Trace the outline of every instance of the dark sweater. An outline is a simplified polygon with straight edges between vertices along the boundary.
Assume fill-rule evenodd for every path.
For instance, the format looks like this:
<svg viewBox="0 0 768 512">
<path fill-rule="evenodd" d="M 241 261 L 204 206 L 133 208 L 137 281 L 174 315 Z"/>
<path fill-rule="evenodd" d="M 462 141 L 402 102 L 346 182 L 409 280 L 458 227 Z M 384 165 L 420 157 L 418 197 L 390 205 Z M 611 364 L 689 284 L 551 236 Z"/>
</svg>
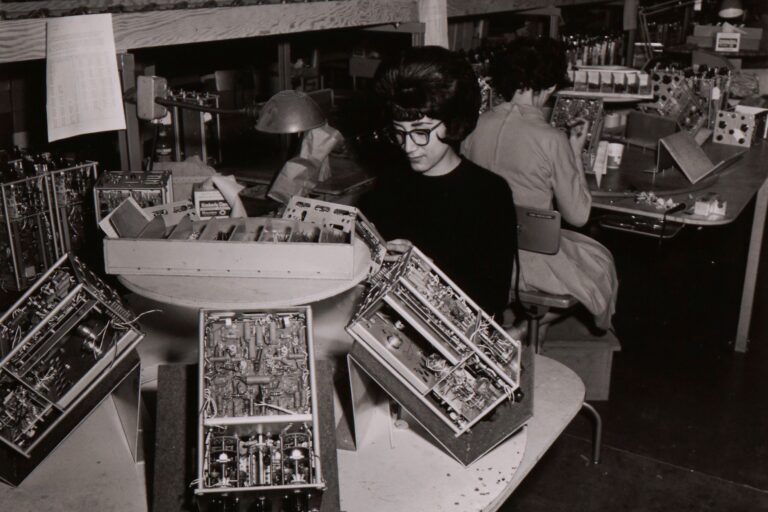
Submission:
<svg viewBox="0 0 768 512">
<path fill-rule="evenodd" d="M 514 246 L 515 213 L 511 190 L 504 179 L 462 158 L 461 164 L 446 176 L 428 177 L 409 170 L 380 180 L 378 187 L 361 200 L 361 209 L 387 240 L 398 238 L 409 240 L 424 253 L 485 311 L 500 320 L 503 311 L 509 302 Z"/>
</svg>

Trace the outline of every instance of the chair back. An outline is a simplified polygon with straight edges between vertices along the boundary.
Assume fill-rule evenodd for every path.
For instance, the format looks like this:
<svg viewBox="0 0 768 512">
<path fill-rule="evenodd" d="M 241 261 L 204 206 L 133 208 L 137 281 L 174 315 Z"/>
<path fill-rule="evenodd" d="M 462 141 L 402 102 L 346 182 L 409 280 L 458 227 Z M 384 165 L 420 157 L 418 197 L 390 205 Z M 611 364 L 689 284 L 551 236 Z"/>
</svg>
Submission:
<svg viewBox="0 0 768 512">
<path fill-rule="evenodd" d="M 518 227 L 518 249 L 545 254 L 555 254 L 559 251 L 560 243 L 561 215 L 557 211 L 518 206 L 516 208 Z"/>
</svg>

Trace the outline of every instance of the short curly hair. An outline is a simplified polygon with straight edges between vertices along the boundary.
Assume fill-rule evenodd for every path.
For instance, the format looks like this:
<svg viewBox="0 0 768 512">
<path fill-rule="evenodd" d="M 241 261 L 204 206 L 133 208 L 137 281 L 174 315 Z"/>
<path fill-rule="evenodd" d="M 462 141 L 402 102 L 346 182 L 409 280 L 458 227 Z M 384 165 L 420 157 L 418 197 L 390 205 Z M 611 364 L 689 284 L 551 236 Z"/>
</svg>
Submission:
<svg viewBox="0 0 768 512">
<path fill-rule="evenodd" d="M 448 144 L 457 145 L 474 130 L 478 118 L 481 99 L 481 94 L 477 78 L 469 63 L 458 54 L 438 46 L 426 46 L 407 49 L 397 60 L 383 64 L 377 72 L 374 89 L 375 93 L 384 101 L 385 115 L 390 121 L 415 121 L 425 116 L 442 121 L 446 128 L 446 134 L 442 141 Z"/>
<path fill-rule="evenodd" d="M 554 85 L 558 87 L 568 84 L 567 73 L 567 60 L 564 46 L 559 42 L 551 38 L 521 38 L 512 41 L 505 50 L 496 53 L 490 64 L 489 72 L 494 90 L 510 102 L 516 91 L 530 89 L 535 92 L 544 90 Z"/>
</svg>

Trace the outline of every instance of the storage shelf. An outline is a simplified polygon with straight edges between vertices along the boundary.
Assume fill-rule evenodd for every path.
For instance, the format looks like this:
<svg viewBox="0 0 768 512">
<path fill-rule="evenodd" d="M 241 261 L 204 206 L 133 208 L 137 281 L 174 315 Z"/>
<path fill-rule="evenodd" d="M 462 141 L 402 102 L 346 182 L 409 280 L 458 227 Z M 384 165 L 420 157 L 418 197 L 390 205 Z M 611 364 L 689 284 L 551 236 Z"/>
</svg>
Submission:
<svg viewBox="0 0 768 512">
<path fill-rule="evenodd" d="M 113 14 L 113 24 L 117 51 L 121 52 L 142 48 L 185 44 L 333 29 L 370 26 L 409 22 L 418 19 L 418 0 L 389 0 L 382 2 L 367 0 L 330 0 L 321 2 L 313 2 L 173 10 Z M 5 63 L 45 58 L 46 18 L 0 20 L 0 63 Z M 5 8 L 20 3 L 1 4 Z M 50 2 L 32 2 L 36 4 L 54 4 Z"/>
</svg>

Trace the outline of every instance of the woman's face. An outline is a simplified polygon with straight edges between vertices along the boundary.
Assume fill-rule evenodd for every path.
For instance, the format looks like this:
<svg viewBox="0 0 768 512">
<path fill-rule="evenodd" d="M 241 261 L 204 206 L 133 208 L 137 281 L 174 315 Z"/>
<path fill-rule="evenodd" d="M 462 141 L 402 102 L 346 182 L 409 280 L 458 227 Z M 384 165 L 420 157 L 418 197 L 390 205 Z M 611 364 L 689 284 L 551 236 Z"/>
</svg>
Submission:
<svg viewBox="0 0 768 512">
<path fill-rule="evenodd" d="M 457 156 L 452 148 L 441 140 L 445 136 L 446 128 L 442 121 L 425 116 L 417 121 L 396 121 L 392 124 L 401 146 L 407 157 L 413 170 L 426 176 L 437 176 L 446 174 L 455 168 Z"/>
</svg>

